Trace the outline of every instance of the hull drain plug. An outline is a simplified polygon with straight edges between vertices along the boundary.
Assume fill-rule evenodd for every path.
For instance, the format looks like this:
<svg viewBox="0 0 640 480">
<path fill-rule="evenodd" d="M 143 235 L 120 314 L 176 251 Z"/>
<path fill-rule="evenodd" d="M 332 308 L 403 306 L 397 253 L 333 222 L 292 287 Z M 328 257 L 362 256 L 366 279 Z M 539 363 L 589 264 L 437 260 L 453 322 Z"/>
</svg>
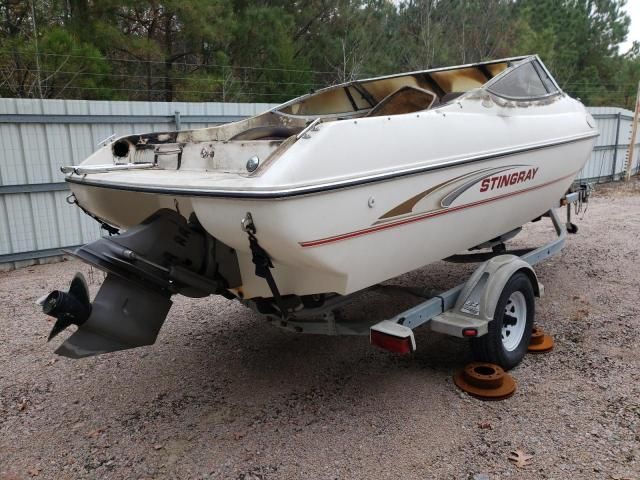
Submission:
<svg viewBox="0 0 640 480">
<path fill-rule="evenodd" d="M 491 363 L 474 362 L 465 366 L 463 370 L 455 374 L 453 378 L 455 384 L 462 390 L 473 396 L 482 400 L 501 400 L 510 397 L 516 391 L 516 383 L 512 376 L 507 373 L 499 366 Z"/>
<path fill-rule="evenodd" d="M 534 325 L 532 332 L 530 343 L 528 347 L 528 353 L 544 353 L 553 349 L 554 343 L 553 339 L 550 335 L 546 334 L 542 328 Z"/>
</svg>

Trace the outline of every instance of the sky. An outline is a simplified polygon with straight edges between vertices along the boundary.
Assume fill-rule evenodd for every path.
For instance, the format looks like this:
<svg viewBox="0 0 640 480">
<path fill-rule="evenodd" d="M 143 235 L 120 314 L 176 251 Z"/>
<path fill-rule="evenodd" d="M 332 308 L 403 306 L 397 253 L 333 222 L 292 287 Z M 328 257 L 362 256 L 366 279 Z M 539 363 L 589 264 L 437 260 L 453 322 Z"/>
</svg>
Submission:
<svg viewBox="0 0 640 480">
<path fill-rule="evenodd" d="M 627 3 L 624 8 L 631 19 L 631 23 L 627 37 L 627 41 L 619 45 L 619 49 L 620 53 L 626 53 L 631 46 L 634 40 L 640 41 L 640 0 L 627 0 Z"/>
</svg>

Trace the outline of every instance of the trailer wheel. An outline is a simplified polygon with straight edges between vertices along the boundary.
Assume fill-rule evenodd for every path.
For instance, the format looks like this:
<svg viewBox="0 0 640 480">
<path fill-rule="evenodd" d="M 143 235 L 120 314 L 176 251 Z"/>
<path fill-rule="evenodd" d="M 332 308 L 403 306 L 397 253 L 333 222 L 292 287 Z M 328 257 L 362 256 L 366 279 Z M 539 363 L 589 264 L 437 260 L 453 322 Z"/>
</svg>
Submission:
<svg viewBox="0 0 640 480">
<path fill-rule="evenodd" d="M 472 349 L 475 360 L 492 363 L 499 365 L 506 370 L 510 369 L 518 365 L 526 353 L 530 340 L 535 314 L 535 302 L 533 286 L 529 277 L 524 272 L 516 272 L 507 282 L 500 295 L 493 318 L 488 327 L 488 333 L 484 336 L 472 339 Z"/>
</svg>

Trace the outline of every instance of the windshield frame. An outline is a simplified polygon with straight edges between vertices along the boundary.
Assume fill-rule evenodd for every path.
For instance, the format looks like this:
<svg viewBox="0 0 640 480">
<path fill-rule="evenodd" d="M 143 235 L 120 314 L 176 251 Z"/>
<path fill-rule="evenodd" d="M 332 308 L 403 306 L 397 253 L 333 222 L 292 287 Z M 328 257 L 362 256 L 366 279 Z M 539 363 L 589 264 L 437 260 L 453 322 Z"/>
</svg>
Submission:
<svg viewBox="0 0 640 480">
<path fill-rule="evenodd" d="M 554 78 L 540 59 L 538 55 L 532 55 L 520 61 L 511 67 L 506 69 L 498 75 L 485 84 L 482 88 L 494 95 L 508 100 L 521 101 L 534 101 L 546 99 L 564 93 Z M 506 95 L 494 89 L 496 83 L 512 73 L 517 69 L 524 65 L 535 62 L 538 66 L 543 70 L 551 81 L 556 89 L 543 95 L 529 96 L 514 96 Z M 534 63 L 533 68 L 545 90 L 549 90 L 541 76 L 535 63 Z"/>
</svg>

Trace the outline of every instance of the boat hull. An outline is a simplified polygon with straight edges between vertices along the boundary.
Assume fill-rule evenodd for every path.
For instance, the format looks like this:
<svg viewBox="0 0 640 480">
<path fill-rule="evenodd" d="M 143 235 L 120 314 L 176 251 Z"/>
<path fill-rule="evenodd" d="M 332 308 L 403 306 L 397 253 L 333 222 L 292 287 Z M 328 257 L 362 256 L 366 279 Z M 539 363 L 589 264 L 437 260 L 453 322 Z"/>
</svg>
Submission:
<svg viewBox="0 0 640 480">
<path fill-rule="evenodd" d="M 557 205 L 592 149 L 593 137 L 466 163 L 353 187 L 278 199 L 209 197 L 205 195 L 162 195 L 75 184 L 72 189 L 79 203 L 95 214 L 125 228 L 136 224 L 160 208 L 176 209 L 187 218 L 192 212 L 210 234 L 237 251 L 243 284 L 239 291 L 244 298 L 270 297 L 271 293 L 265 280 L 255 276 L 247 234 L 241 230 L 241 221 L 248 211 L 252 215 L 260 244 L 274 260 L 273 274 L 281 293 L 303 295 L 331 292 L 347 294 L 407 272 L 475 246 L 529 222 Z"/>
</svg>

